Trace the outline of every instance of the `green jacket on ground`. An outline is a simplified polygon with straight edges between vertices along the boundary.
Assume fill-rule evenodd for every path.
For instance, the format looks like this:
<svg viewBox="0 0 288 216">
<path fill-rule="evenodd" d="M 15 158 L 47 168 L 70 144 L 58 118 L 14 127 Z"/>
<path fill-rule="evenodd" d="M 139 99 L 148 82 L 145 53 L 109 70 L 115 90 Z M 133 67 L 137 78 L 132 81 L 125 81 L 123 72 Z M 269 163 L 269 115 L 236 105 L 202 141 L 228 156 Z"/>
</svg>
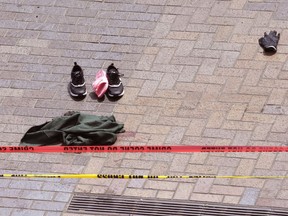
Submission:
<svg viewBox="0 0 288 216">
<path fill-rule="evenodd" d="M 124 132 L 124 124 L 117 123 L 114 116 L 99 116 L 84 114 L 77 112 L 68 112 L 68 114 L 64 114 L 64 116 L 58 117 L 49 122 L 47 122 L 41 125 L 31 127 L 26 133 L 21 140 L 20 145 L 25 146 L 36 146 L 57 145 L 61 145 L 61 143 L 64 145 L 110 145 L 114 144 L 117 138 L 117 133 Z"/>
</svg>

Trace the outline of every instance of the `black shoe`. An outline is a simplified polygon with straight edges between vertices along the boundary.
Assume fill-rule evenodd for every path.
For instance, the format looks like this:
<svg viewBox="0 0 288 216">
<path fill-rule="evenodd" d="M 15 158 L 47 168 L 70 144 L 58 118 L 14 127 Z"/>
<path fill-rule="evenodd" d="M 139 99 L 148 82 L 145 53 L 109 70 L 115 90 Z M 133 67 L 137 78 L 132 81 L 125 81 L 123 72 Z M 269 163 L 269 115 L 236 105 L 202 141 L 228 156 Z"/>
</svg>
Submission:
<svg viewBox="0 0 288 216">
<path fill-rule="evenodd" d="M 71 72 L 71 78 L 72 80 L 69 84 L 69 88 L 68 86 L 69 92 L 69 94 L 74 97 L 82 97 L 87 95 L 87 93 L 85 81 L 82 68 L 75 62 L 74 61 L 74 66 Z"/>
<path fill-rule="evenodd" d="M 124 75 L 122 73 L 121 75 L 116 67 L 115 69 L 113 62 L 107 69 L 107 75 L 108 83 L 109 83 L 107 92 L 108 96 L 113 97 L 119 97 L 123 96 L 124 92 L 124 89 L 123 84 L 121 81 L 120 77 Z"/>
</svg>

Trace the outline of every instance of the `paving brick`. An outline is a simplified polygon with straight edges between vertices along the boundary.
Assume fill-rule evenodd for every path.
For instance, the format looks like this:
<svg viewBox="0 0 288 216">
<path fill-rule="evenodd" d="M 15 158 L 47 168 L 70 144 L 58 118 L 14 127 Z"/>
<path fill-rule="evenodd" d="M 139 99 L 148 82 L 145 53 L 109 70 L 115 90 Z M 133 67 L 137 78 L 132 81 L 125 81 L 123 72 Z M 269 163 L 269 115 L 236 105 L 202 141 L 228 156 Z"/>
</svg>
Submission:
<svg viewBox="0 0 288 216">
<path fill-rule="evenodd" d="M 258 49 L 258 46 L 254 44 L 244 44 L 242 48 L 241 52 L 239 56 L 239 59 L 253 59 L 253 58 L 255 55 Z"/>
<path fill-rule="evenodd" d="M 173 155 L 169 155 L 160 153 L 156 154 L 158 153 L 146 153 L 148 154 L 143 154 L 141 155 L 141 159 L 150 161 L 152 160 L 155 161 L 164 161 L 168 163 L 168 162 L 172 161 L 173 157 Z M 151 136 L 153 140 L 154 139 L 160 139 L 160 138 L 156 136 L 156 137 Z M 155 141 L 153 144 L 155 145 Z"/>
<path fill-rule="evenodd" d="M 216 107 L 218 108 L 222 107 L 227 109 L 227 107 L 231 105 L 223 103 L 220 102 L 217 102 L 216 98 L 218 98 L 220 94 L 221 90 L 221 88 L 219 84 L 208 84 L 206 90 L 206 92 L 202 94 L 201 101 L 201 109 L 203 105 L 210 104 L 212 106 L 216 105 L 215 106 L 216 109 Z M 203 108 L 205 109 L 204 106 Z"/>
<path fill-rule="evenodd" d="M 247 108 L 247 112 L 253 112 L 260 113 L 263 109 L 264 105 L 266 104 L 267 98 L 268 97 L 262 96 L 253 96 L 251 99 Z"/>
<path fill-rule="evenodd" d="M 94 193 L 104 193 L 102 194 L 106 193 L 106 192 L 108 189 L 108 187 L 100 186 L 93 186 L 93 187 L 90 185 L 78 185 L 75 192 L 78 192 L 91 193 L 89 192 Z"/>
<path fill-rule="evenodd" d="M 147 107 L 139 106 L 120 105 L 116 107 L 115 106 L 114 112 L 117 113 L 117 112 L 121 113 L 138 114 L 143 114 L 147 111 Z"/>
<path fill-rule="evenodd" d="M 238 20 L 236 17 L 230 18 L 232 17 L 224 17 L 218 16 L 220 17 L 214 17 L 210 16 L 207 20 L 206 22 L 210 24 L 219 25 L 233 25 L 233 26 L 237 24 Z"/>
<path fill-rule="evenodd" d="M 189 56 L 189 55 L 192 51 L 194 47 L 195 42 L 191 41 L 181 41 L 179 44 L 179 45 L 175 53 L 175 56 Z"/>
<path fill-rule="evenodd" d="M 159 192 L 158 190 L 157 197 L 157 198 L 164 199 L 172 199 L 174 194 L 174 191 L 166 191 L 160 190 Z"/>
<path fill-rule="evenodd" d="M 217 28 L 216 29 L 216 25 L 210 25 L 198 24 L 192 23 L 194 24 L 189 24 L 187 27 L 186 31 L 198 33 L 212 33 L 216 32 Z M 201 38 L 202 42 L 199 42 L 198 48 L 200 48 L 200 47 L 203 41 L 203 39 L 202 40 Z M 211 39 L 207 38 L 208 41 L 209 39 L 209 43 L 212 43 Z M 205 47 L 205 45 L 202 45 L 203 46 Z M 203 38 L 203 36 L 201 37 Z"/>
<path fill-rule="evenodd" d="M 238 22 L 235 26 L 233 33 L 238 34 L 249 34 L 250 30 L 251 29 L 253 24 L 254 24 L 254 20 L 250 19 L 241 19 L 241 22 Z"/>
<path fill-rule="evenodd" d="M 60 212 L 47 212 L 45 216 L 60 216 L 63 214 Z"/>
<path fill-rule="evenodd" d="M 197 42 L 196 42 L 194 47 L 196 48 L 203 49 L 207 49 L 211 46 L 213 39 L 213 34 L 207 33 L 203 33 L 199 34 L 199 36 L 197 40 Z"/>
<path fill-rule="evenodd" d="M 153 161 L 149 161 L 149 162 L 147 161 L 144 165 L 142 162 L 135 160 L 129 160 L 125 159 L 124 161 L 123 159 L 121 166 L 124 167 L 131 168 L 146 169 L 151 169 L 153 165 Z"/>
<path fill-rule="evenodd" d="M 282 142 L 283 143 L 287 141 L 287 137 L 286 133 L 270 133 L 267 139 L 267 140 L 275 142 L 280 142 L 280 143 Z"/>
<path fill-rule="evenodd" d="M 258 199 L 256 204 L 260 206 L 265 206 L 270 205 L 268 206 L 278 207 L 287 208 L 288 204 L 287 206 L 287 200 L 277 200 L 275 203 L 275 199 L 270 199 L 260 198 Z"/>
<path fill-rule="evenodd" d="M 173 89 L 174 86 L 179 76 L 178 74 L 165 74 L 162 79 L 160 83 L 159 84 L 158 88 L 161 89 Z M 145 87 L 145 83 L 144 82 L 143 88 Z M 141 91 L 140 92 L 141 94 Z"/>
<path fill-rule="evenodd" d="M 281 183 L 279 181 L 271 179 L 270 179 L 266 181 L 264 186 L 259 196 L 260 197 L 271 198 L 275 198 L 281 187 Z"/>
<path fill-rule="evenodd" d="M 193 193 L 209 193 L 210 190 L 214 182 L 214 179 L 212 178 L 210 179 L 198 179 L 193 190 Z"/>
<path fill-rule="evenodd" d="M 208 102 L 204 101 L 200 101 L 199 105 L 198 106 L 199 109 L 208 110 L 213 110 L 218 111 L 222 110 L 223 111 L 227 111 L 229 110 L 231 105 L 228 103 L 217 102 L 211 101 L 213 102 L 207 101 Z"/>
<path fill-rule="evenodd" d="M 257 12 L 255 11 L 240 10 L 234 9 L 230 9 L 226 11 L 225 16 L 232 17 L 247 18 L 251 19 L 255 19 L 257 16 Z M 256 24 L 255 26 L 257 26 Z"/>
<path fill-rule="evenodd" d="M 54 199 L 52 200 L 60 202 L 65 202 L 67 203 L 70 199 L 72 195 L 70 193 L 66 193 L 58 192 L 54 197 Z"/>
<path fill-rule="evenodd" d="M 21 190 L 15 189 L 13 189 L 3 188 L 0 193 L 0 197 L 12 197 L 16 198 L 20 196 L 21 192 Z"/>
<path fill-rule="evenodd" d="M 153 62 L 154 62 L 155 56 L 153 55 L 143 55 L 138 64 L 137 67 L 138 70 L 148 70 L 150 69 Z"/>
<path fill-rule="evenodd" d="M 214 71 L 218 64 L 218 60 L 216 59 L 205 59 L 199 69 L 199 72 L 198 73 L 200 74 L 213 75 Z"/>
<path fill-rule="evenodd" d="M 245 6 L 246 0 L 232 0 L 230 7 L 230 8 L 237 9 L 241 9 Z"/>
<path fill-rule="evenodd" d="M 249 113 L 245 113 L 243 117 L 244 122 L 245 121 L 249 121 L 261 123 L 271 123 L 269 124 L 273 123 L 276 117 L 272 115 L 256 114 Z"/>
<path fill-rule="evenodd" d="M 6 134 L 11 133 L 20 134 L 20 133 L 22 134 L 26 132 L 30 127 L 29 126 L 19 125 L 7 125 L 3 127 L 3 132 L 8 133 Z M 14 157 L 10 157 L 11 159 Z M 17 160 L 19 159 L 14 159 Z"/>
<path fill-rule="evenodd" d="M 184 136 L 183 143 L 194 143 L 198 145 L 198 144 L 201 145 L 201 144 L 205 145 L 210 144 L 208 145 L 212 144 L 211 145 L 215 144 L 215 143 L 217 139 L 215 138 L 206 138 L 202 137 L 188 136 Z M 194 163 L 196 163 L 195 161 Z"/>
<path fill-rule="evenodd" d="M 30 191 L 26 190 L 22 192 L 21 196 L 19 196 L 20 198 L 32 200 L 52 200 L 53 196 L 54 196 L 54 192 L 38 191 Z"/>
<path fill-rule="evenodd" d="M 78 165 L 83 166 L 87 165 L 90 159 L 90 157 L 88 156 L 84 156 L 84 155 L 82 156 L 76 156 L 78 157 L 74 158 L 73 163 L 73 165 Z"/>
<path fill-rule="evenodd" d="M 177 56 L 172 58 L 171 63 L 177 65 L 183 65 L 196 66 L 201 65 L 202 61 L 202 59 L 201 58 L 189 57 L 179 57 Z"/>
<path fill-rule="evenodd" d="M 9 188 L 28 189 L 26 190 L 40 190 L 42 185 L 44 184 L 42 182 L 32 181 L 27 180 L 25 181 L 16 180 L 12 180 L 9 186 Z"/>
<path fill-rule="evenodd" d="M 282 192 L 281 190 L 277 196 L 277 198 L 284 199 L 288 199 L 288 190 L 282 190 Z"/>
<path fill-rule="evenodd" d="M 3 188 L 7 188 L 9 184 L 11 181 L 12 180 L 6 179 L 2 179 L 0 183 L 0 187 Z"/>
<path fill-rule="evenodd" d="M 124 192 L 124 195 L 128 196 L 145 197 L 149 198 L 154 197 L 156 197 L 157 191 L 158 190 L 144 189 L 145 190 L 141 189 L 127 188 L 126 189 Z"/>
<path fill-rule="evenodd" d="M 219 64 L 219 66 L 224 67 L 233 67 L 239 55 L 239 52 L 228 51 L 224 51 L 221 57 Z"/>
<path fill-rule="evenodd" d="M 147 180 L 143 179 L 131 179 L 130 183 L 129 181 L 128 183 L 128 187 L 131 188 L 143 188 L 144 185 Z M 137 175 L 148 175 L 149 173 L 149 171 L 147 170 L 134 170 L 136 171 L 132 174 Z"/>
<path fill-rule="evenodd" d="M 224 196 L 222 195 L 207 194 L 203 193 L 205 194 L 197 193 L 193 193 L 190 198 L 190 200 L 200 201 L 209 202 L 220 202 L 222 201 Z"/>
<path fill-rule="evenodd" d="M 241 44 L 233 43 L 218 42 L 214 42 L 211 48 L 214 50 L 214 49 L 218 51 L 217 52 L 213 51 L 218 54 L 213 57 L 217 57 L 216 56 L 219 58 L 221 54 L 220 50 L 223 51 L 223 50 L 228 51 L 241 51 L 242 46 Z"/>
<path fill-rule="evenodd" d="M 181 142 L 181 141 L 185 133 L 185 128 L 181 127 L 172 127 L 169 134 L 168 135 L 166 140 L 165 143 L 176 144 L 182 143 Z"/>
<path fill-rule="evenodd" d="M 233 195 L 242 195 L 244 191 L 244 188 L 242 187 L 225 186 L 218 185 L 213 185 L 210 191 L 212 193 L 220 194 Z"/>
<path fill-rule="evenodd" d="M 113 179 L 113 180 L 110 185 L 107 191 L 107 192 L 117 195 L 121 195 L 125 189 L 127 184 L 127 180 L 123 179 Z"/>
<path fill-rule="evenodd" d="M 272 89 L 270 88 L 258 87 L 248 86 L 244 86 L 240 89 L 240 93 L 244 94 L 259 95 L 263 95 L 265 96 L 270 95 Z"/>
<path fill-rule="evenodd" d="M 46 111 L 46 109 L 38 109 L 33 108 L 29 107 L 31 108 L 21 107 L 17 107 L 14 112 L 14 115 L 24 116 L 28 116 L 43 117 L 45 115 Z"/>
<path fill-rule="evenodd" d="M 174 190 L 176 189 L 178 184 L 177 182 L 161 181 L 156 181 L 150 180 L 152 181 L 147 181 L 144 187 L 145 188 L 151 189 L 164 190 Z"/>
<path fill-rule="evenodd" d="M 21 47 L 9 46 L 1 45 L 0 48 L 1 48 L 1 52 L 0 53 L 16 54 L 28 55 L 30 53 L 31 49 L 32 48 L 26 47 Z"/>
<path fill-rule="evenodd" d="M 5 215 L 10 215 L 10 213 L 11 213 L 13 209 L 9 208 L 3 208 L 1 207 L 0 209 L 2 214 Z"/>
<path fill-rule="evenodd" d="M 225 196 L 223 200 L 223 203 L 231 204 L 235 204 L 234 205 L 239 203 L 240 197 L 238 196 Z"/>
<path fill-rule="evenodd" d="M 252 172 L 255 164 L 256 162 L 255 160 L 247 159 L 242 159 L 240 162 L 240 163 L 235 173 L 235 175 L 251 175 Z"/>
<path fill-rule="evenodd" d="M 269 131 L 270 133 L 271 128 L 271 124 L 259 124 L 256 126 L 251 138 L 253 140 L 265 140 L 268 135 Z"/>
<path fill-rule="evenodd" d="M 223 90 L 223 92 L 231 93 L 235 93 L 239 92 L 240 87 L 241 89 L 241 83 L 242 85 L 243 78 L 234 77 L 230 77 L 226 80 L 226 84 Z"/>
<path fill-rule="evenodd" d="M 240 204 L 247 205 L 255 205 L 256 202 L 259 194 L 259 189 L 250 188 L 246 188 L 242 197 L 240 201 Z"/>
<path fill-rule="evenodd" d="M 31 200 L 18 199 L 12 198 L 0 198 L 0 206 L 2 207 L 19 208 L 29 208 L 31 206 L 32 202 Z"/>
<path fill-rule="evenodd" d="M 253 69 L 257 70 L 262 69 L 264 69 L 266 65 L 266 62 L 264 61 L 257 61 L 256 60 L 257 64 L 255 64 L 255 60 L 237 60 L 235 64 L 235 67 L 238 68 Z"/>
<path fill-rule="evenodd" d="M 185 66 L 182 71 L 180 75 L 179 76 L 177 82 L 178 80 L 178 83 L 176 83 L 176 88 L 177 86 L 177 84 L 179 84 L 179 82 L 185 82 L 190 82 L 194 79 L 195 75 L 198 70 L 198 66 Z"/>
<path fill-rule="evenodd" d="M 246 78 L 243 83 L 243 85 L 255 86 L 257 85 L 262 74 L 262 71 L 260 70 L 249 70 L 247 74 Z"/>
<path fill-rule="evenodd" d="M 273 132 L 286 132 L 287 130 L 287 124 L 286 124 L 288 120 L 288 118 L 285 116 L 277 116 L 276 120 L 275 121 L 271 130 Z"/>
<path fill-rule="evenodd" d="M 152 39 L 151 41 L 150 39 L 149 46 L 154 46 L 156 45 L 160 47 L 168 47 L 173 48 L 174 46 L 174 48 L 178 46 L 179 42 L 179 40 L 167 39 Z"/>
<path fill-rule="evenodd" d="M 171 28 L 171 30 L 182 31 L 184 31 L 189 23 L 190 18 L 191 20 L 190 16 L 183 16 L 179 15 L 181 16 L 177 16 Z"/>
<path fill-rule="evenodd" d="M 209 17 L 210 9 L 208 8 L 197 8 L 190 21 L 190 22 L 197 23 L 205 23 L 206 19 Z"/>
<path fill-rule="evenodd" d="M 272 166 L 276 157 L 276 154 L 274 153 L 262 153 L 259 158 L 255 167 L 255 168 L 266 169 L 270 169 Z"/>
<path fill-rule="evenodd" d="M 283 162 L 275 162 L 273 165 L 273 170 L 285 170 L 287 167 L 287 165 Z"/>
<path fill-rule="evenodd" d="M 208 120 L 207 125 L 206 123 L 206 128 L 220 128 L 222 124 L 224 121 L 225 117 L 225 113 L 220 111 L 216 111 L 212 113 Z"/>
<path fill-rule="evenodd" d="M 230 37 L 233 30 L 233 26 L 228 26 L 224 25 L 226 26 L 218 26 L 216 33 L 214 37 L 214 40 L 217 41 L 227 41 Z"/>
<path fill-rule="evenodd" d="M 272 3 L 256 2 L 248 2 L 245 6 L 244 8 L 247 10 L 260 11 L 276 11 L 277 7 L 277 4 L 276 3 Z"/>
<path fill-rule="evenodd" d="M 179 183 L 179 184 L 178 188 L 177 188 L 173 198 L 175 199 L 188 200 L 192 192 L 194 185 L 190 183 Z"/>
<path fill-rule="evenodd" d="M 152 37 L 155 38 L 165 38 L 168 34 L 170 30 L 171 26 L 171 24 L 169 23 L 158 23 L 155 28 L 153 32 L 153 33 Z"/>
<path fill-rule="evenodd" d="M 169 126 L 153 125 L 140 125 L 137 132 L 144 133 L 162 134 L 168 134 L 170 130 L 170 127 Z"/>
<path fill-rule="evenodd" d="M 189 125 L 190 123 L 190 119 L 177 117 L 172 117 L 160 116 L 158 120 L 158 123 L 162 125 L 166 125 L 177 126 L 185 127 Z"/>
<path fill-rule="evenodd" d="M 72 192 L 74 188 L 74 185 L 68 184 L 57 183 L 51 182 L 45 182 L 44 184 L 43 182 L 42 190 L 52 191 L 59 192 Z"/>
<path fill-rule="evenodd" d="M 230 2 L 225 2 L 226 1 L 222 2 L 215 2 L 215 3 L 212 8 L 210 12 L 210 16 L 223 16 L 230 5 Z"/>
<path fill-rule="evenodd" d="M 227 119 L 232 120 L 241 120 L 246 109 L 247 105 L 245 104 L 234 104 L 228 114 Z"/>
<path fill-rule="evenodd" d="M 63 211 L 65 207 L 66 203 L 55 202 L 45 201 L 34 201 L 31 207 L 34 209 L 41 210 L 58 211 Z"/>
<path fill-rule="evenodd" d="M 43 211 L 32 210 L 24 209 L 14 209 L 11 215 L 12 216 L 31 216 L 29 215 L 34 216 L 44 216 L 45 212 Z"/>
<path fill-rule="evenodd" d="M 285 97 L 287 90 L 283 89 L 273 89 L 269 98 L 268 99 L 267 104 L 271 104 L 278 105 L 282 104 L 283 101 Z"/>
<path fill-rule="evenodd" d="M 237 168 L 233 167 L 230 167 L 226 165 L 227 166 L 220 166 L 218 171 L 218 175 L 221 176 L 227 176 L 234 175 L 235 169 Z M 215 180 L 214 178 L 213 184 L 222 185 L 232 185 L 231 183 L 231 179 L 217 178 Z M 242 185 L 238 185 L 236 186 L 240 186 Z M 237 159 L 236 157 L 235 159 Z"/>
<path fill-rule="evenodd" d="M 206 137 L 223 138 L 233 139 L 233 138 L 235 135 L 235 131 L 231 130 L 215 129 L 205 129 L 203 133 L 203 136 Z"/>
<path fill-rule="evenodd" d="M 202 133 L 205 127 L 206 123 L 207 122 L 203 119 L 193 119 L 190 124 L 186 131 L 185 135 L 197 136 L 201 136 Z"/>
<path fill-rule="evenodd" d="M 249 187 L 252 188 L 256 188 L 260 190 L 263 188 L 265 181 L 264 179 L 234 179 L 231 181 L 231 185 L 236 186 L 247 187 L 245 188 Z"/>
<path fill-rule="evenodd" d="M 218 170 L 217 166 L 201 165 L 188 164 L 187 169 L 186 167 L 186 172 L 189 172 L 197 175 L 198 174 L 204 175 L 208 175 L 212 174 L 210 175 L 216 174 Z"/>
<path fill-rule="evenodd" d="M 175 155 L 172 162 L 170 167 L 169 168 L 170 171 L 183 172 L 185 170 L 187 162 L 189 162 L 190 156 L 191 155 L 178 154 L 180 155 L 176 154 L 178 155 Z"/>
<path fill-rule="evenodd" d="M 227 167 L 237 167 L 239 164 L 240 160 L 236 158 L 220 157 L 215 157 L 211 156 L 207 159 L 206 164 L 209 165 L 223 166 L 225 165 Z"/>
</svg>

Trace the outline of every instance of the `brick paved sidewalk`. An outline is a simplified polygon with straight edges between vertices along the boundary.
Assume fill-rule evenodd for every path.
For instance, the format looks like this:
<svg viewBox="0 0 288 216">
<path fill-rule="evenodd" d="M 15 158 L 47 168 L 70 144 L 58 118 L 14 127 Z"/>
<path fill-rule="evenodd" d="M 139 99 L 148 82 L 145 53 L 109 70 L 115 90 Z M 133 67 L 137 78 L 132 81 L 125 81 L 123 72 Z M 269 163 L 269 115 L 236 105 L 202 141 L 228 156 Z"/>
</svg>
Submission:
<svg viewBox="0 0 288 216">
<path fill-rule="evenodd" d="M 22 136 L 32 125 L 41 124 L 70 110 L 75 110 L 100 115 L 114 114 L 117 120 L 125 123 L 127 134 L 121 134 L 116 144 L 143 145 L 287 145 L 288 105 L 287 95 L 288 83 L 287 47 L 288 35 L 288 2 L 284 0 L 139 0 L 132 1 L 106 0 L 12 0 L 0 0 L 0 145 L 18 145 Z M 100 193 L 158 198 L 191 200 L 273 207 L 288 207 L 288 179 L 238 179 L 156 180 L 34 179 L 0 179 L 0 215 L 10 216 L 29 215 L 49 216 L 68 215 L 66 208 L 73 192 Z M 87 173 L 185 175 L 287 175 L 287 153 L 226 153 L 162 154 L 158 153 L 92 154 L 0 154 L 1 173 Z M 93 94 L 91 85 L 98 70 L 107 67 L 112 61 L 124 75 L 125 95 L 120 101 L 98 101 Z M 74 101 L 68 96 L 67 87 L 74 60 L 83 67 L 89 93 L 84 101 Z M 277 54 L 272 56 L 264 56 L 257 39 L 270 29 L 282 32 Z"/>
</svg>

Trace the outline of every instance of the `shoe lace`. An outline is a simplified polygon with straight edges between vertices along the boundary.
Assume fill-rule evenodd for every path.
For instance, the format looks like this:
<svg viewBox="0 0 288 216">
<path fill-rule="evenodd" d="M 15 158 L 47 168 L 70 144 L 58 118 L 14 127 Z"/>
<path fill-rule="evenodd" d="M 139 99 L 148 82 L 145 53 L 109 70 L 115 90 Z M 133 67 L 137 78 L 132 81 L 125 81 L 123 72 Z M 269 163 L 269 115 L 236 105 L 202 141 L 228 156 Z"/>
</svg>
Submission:
<svg viewBox="0 0 288 216">
<path fill-rule="evenodd" d="M 74 72 L 73 80 L 73 84 L 78 85 L 84 84 L 83 83 L 83 79 L 80 71 L 76 71 L 78 72 Z"/>
<path fill-rule="evenodd" d="M 110 84 L 115 85 L 116 85 L 120 83 L 119 74 L 113 72 L 111 73 L 110 74 L 109 78 Z"/>
</svg>

